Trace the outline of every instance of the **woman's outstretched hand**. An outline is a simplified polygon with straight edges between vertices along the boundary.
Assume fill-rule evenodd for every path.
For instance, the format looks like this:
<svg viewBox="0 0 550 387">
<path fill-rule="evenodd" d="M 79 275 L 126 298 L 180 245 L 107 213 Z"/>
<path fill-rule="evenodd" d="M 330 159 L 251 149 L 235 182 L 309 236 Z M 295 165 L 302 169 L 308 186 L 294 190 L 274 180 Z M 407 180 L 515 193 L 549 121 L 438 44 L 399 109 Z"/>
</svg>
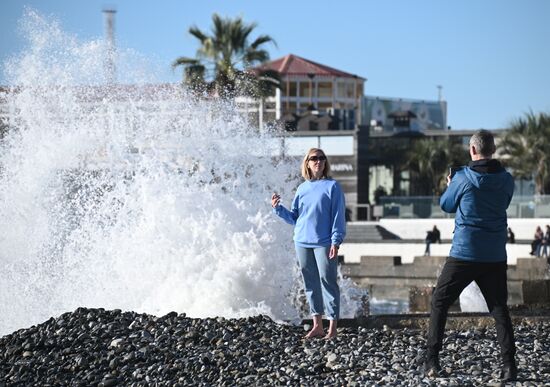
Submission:
<svg viewBox="0 0 550 387">
<path fill-rule="evenodd" d="M 335 245 L 331 245 L 329 253 L 329 259 L 333 259 L 337 257 L 338 255 L 338 253 L 339 247 Z"/>
<path fill-rule="evenodd" d="M 277 193 L 273 193 L 273 194 L 271 198 L 271 204 L 273 208 L 277 207 L 280 203 L 281 197 Z"/>
</svg>

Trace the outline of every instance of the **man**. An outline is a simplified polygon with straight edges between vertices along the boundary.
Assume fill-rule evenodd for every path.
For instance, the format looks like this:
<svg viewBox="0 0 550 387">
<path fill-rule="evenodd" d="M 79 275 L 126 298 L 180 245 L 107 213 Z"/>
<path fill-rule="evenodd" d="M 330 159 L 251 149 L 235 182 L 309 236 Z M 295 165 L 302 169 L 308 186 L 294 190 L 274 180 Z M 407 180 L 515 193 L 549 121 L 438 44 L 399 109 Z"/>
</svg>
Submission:
<svg viewBox="0 0 550 387">
<path fill-rule="evenodd" d="M 451 250 L 442 271 L 432 297 L 430 319 L 427 342 L 427 355 L 424 367 L 428 377 L 439 377 L 443 374 L 439 361 L 439 351 L 441 350 L 448 309 L 468 284 L 475 280 L 483 295 L 489 310 L 496 322 L 497 338 L 500 346 L 503 365 L 501 375 L 501 381 L 511 381 L 517 379 L 517 369 L 514 357 L 515 349 L 513 329 L 507 306 L 507 258 L 505 246 L 507 239 L 507 219 L 506 210 L 512 198 L 514 186 L 513 178 L 492 156 L 496 150 L 493 136 L 490 131 L 480 130 L 471 137 L 469 144 L 470 155 L 472 160 L 467 167 L 460 168 L 453 176 L 447 176 L 447 189 L 440 199 L 441 208 L 447 213 L 456 213 L 454 234 Z"/>
<path fill-rule="evenodd" d="M 424 254 L 426 256 L 430 256 L 430 245 L 437 242 L 437 243 L 441 244 L 440 232 L 434 224 L 434 226 L 432 230 L 427 232 L 426 239 L 425 237 L 426 246 Z"/>
</svg>

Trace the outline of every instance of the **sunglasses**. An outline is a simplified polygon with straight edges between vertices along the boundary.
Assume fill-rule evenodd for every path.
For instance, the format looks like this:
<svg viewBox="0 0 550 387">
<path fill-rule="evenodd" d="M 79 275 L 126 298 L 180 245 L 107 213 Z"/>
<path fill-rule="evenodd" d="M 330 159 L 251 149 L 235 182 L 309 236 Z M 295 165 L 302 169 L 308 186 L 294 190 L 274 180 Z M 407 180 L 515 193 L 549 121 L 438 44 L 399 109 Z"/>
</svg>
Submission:
<svg viewBox="0 0 550 387">
<path fill-rule="evenodd" d="M 313 162 L 320 161 L 326 161 L 327 158 L 324 156 L 313 156 L 308 158 L 308 161 L 315 161 Z"/>
</svg>

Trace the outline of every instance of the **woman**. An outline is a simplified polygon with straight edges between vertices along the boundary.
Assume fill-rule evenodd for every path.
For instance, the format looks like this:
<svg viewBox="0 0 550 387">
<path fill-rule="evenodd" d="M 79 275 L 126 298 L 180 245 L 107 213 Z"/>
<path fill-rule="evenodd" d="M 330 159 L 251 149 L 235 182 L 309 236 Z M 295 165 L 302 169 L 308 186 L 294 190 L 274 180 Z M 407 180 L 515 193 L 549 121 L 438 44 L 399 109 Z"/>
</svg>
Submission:
<svg viewBox="0 0 550 387">
<path fill-rule="evenodd" d="M 345 199 L 339 184 L 329 176 L 330 166 L 325 154 L 321 149 L 311 148 L 303 159 L 301 171 L 305 181 L 298 187 L 290 211 L 280 204 L 281 197 L 277 193 L 272 194 L 271 202 L 274 212 L 288 223 L 294 226 L 294 239 L 297 257 L 302 274 L 306 294 L 313 320 L 313 327 L 305 337 L 311 338 L 324 336 L 327 340 L 337 335 L 337 321 L 339 317 L 340 301 L 340 295 L 337 280 L 337 263 L 338 249 L 345 236 Z M 330 321 L 328 331 L 325 335 L 322 319 L 323 313 Z"/>
</svg>

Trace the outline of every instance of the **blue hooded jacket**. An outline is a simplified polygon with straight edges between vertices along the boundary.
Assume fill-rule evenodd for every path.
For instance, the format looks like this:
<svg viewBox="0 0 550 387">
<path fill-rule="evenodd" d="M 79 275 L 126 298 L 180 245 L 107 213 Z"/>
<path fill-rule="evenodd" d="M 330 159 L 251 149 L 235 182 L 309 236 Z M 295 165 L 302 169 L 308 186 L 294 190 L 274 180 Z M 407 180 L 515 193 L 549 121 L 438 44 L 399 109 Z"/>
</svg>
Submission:
<svg viewBox="0 0 550 387">
<path fill-rule="evenodd" d="M 455 228 L 450 256 L 459 259 L 475 262 L 502 262 L 507 260 L 506 248 L 507 232 L 507 216 L 506 211 L 513 196 L 514 184 L 513 178 L 510 173 L 506 172 L 499 162 L 493 159 L 485 159 L 471 162 L 468 167 L 464 167 L 457 171 L 440 200 L 440 205 L 443 211 L 450 213 L 455 213 Z"/>
</svg>

